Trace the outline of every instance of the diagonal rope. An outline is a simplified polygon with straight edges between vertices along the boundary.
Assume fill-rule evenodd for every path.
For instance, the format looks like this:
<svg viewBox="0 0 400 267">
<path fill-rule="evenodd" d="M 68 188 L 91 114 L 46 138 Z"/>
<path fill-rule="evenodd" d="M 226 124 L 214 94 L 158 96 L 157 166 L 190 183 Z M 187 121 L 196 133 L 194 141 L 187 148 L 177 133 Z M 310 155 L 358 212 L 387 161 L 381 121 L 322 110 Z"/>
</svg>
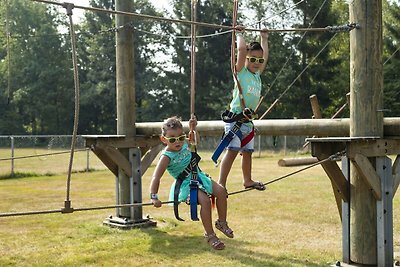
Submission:
<svg viewBox="0 0 400 267">
<path fill-rule="evenodd" d="M 267 110 L 259 119 L 260 120 L 264 118 L 272 109 L 278 102 L 287 92 L 295 83 L 301 76 L 311 65 L 315 60 L 325 49 L 331 42 L 336 36 L 337 34 L 336 32 L 331 38 L 309 63 L 307 65 L 301 72 L 292 82 L 281 94 L 273 103 Z"/>
<path fill-rule="evenodd" d="M 286 11 L 293 9 L 299 5 L 301 3 L 305 1 L 306 0 L 300 0 L 300 1 L 296 3 L 292 6 L 286 8 L 280 11 L 276 12 L 271 16 L 266 18 L 264 18 L 252 24 L 253 28 L 254 27 L 257 25 L 258 25 L 263 22 L 268 20 L 285 12 Z"/>
<path fill-rule="evenodd" d="M 391 55 L 383 64 L 384 65 L 389 61 L 390 61 L 393 56 L 400 50 L 400 47 L 398 47 Z"/>
<path fill-rule="evenodd" d="M 304 32 L 300 39 L 297 43 L 289 56 L 284 64 L 281 68 L 277 75 L 275 77 L 272 83 L 268 87 L 266 93 L 261 97 L 257 106 L 255 112 L 257 112 L 257 110 L 263 101 L 266 96 L 270 91 L 277 80 L 280 76 L 282 72 L 286 67 L 290 60 L 294 54 L 297 48 L 304 38 L 307 32 Z M 324 0 L 324 1 L 321 5 L 316 13 L 310 22 L 308 26 L 308 28 L 311 28 L 312 23 L 313 23 L 319 14 L 325 4 L 327 0 Z"/>
</svg>

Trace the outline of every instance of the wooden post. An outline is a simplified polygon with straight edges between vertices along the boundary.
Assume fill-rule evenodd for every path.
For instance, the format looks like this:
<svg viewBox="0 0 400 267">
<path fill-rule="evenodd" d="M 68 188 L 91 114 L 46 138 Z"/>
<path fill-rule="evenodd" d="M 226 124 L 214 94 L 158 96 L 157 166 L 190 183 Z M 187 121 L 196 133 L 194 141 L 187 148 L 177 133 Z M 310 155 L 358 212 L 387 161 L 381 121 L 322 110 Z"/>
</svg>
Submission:
<svg viewBox="0 0 400 267">
<path fill-rule="evenodd" d="M 383 102 L 382 48 L 382 0 L 371 0 L 367 1 L 355 0 L 349 4 L 350 17 L 350 21 L 358 23 L 361 28 L 350 32 L 350 137 L 374 136 L 383 137 L 383 116 L 382 112 Z M 350 260 L 355 263 L 377 265 L 377 219 L 376 200 L 367 184 L 356 168 L 351 168 L 350 187 Z M 369 158 L 375 166 L 376 158 Z"/>
<path fill-rule="evenodd" d="M 135 103 L 134 63 L 133 40 L 133 33 L 131 27 L 122 27 L 132 21 L 130 16 L 116 15 L 116 26 L 119 30 L 116 33 L 116 81 L 117 119 L 117 135 L 135 136 L 135 120 L 136 116 Z M 130 190 L 130 181 L 128 176 L 121 170 L 118 171 L 119 183 L 119 195 L 121 204 L 129 204 L 131 199 Z M 120 0 L 115 0 L 115 10 L 128 12 L 132 11 L 132 1 Z M 121 208 L 119 215 L 126 218 L 131 218 L 131 208 Z M 129 159 L 129 152 L 127 148 L 119 149 L 126 159 Z"/>
</svg>

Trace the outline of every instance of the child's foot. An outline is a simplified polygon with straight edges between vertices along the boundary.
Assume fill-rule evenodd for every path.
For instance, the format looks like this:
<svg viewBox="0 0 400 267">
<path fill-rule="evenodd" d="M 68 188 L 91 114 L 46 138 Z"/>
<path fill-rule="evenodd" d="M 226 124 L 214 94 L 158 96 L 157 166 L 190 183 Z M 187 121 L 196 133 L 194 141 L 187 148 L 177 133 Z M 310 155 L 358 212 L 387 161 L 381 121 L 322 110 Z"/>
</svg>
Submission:
<svg viewBox="0 0 400 267">
<path fill-rule="evenodd" d="M 218 218 L 215 223 L 215 227 L 228 237 L 231 238 L 233 238 L 234 237 L 233 230 L 229 227 L 227 222 L 225 221 L 220 221 Z"/>
<path fill-rule="evenodd" d="M 258 181 L 252 181 L 252 183 L 247 185 L 245 183 L 244 186 L 246 189 L 254 189 L 258 190 L 263 191 L 267 188 L 265 186 L 262 182 Z"/>
<path fill-rule="evenodd" d="M 217 237 L 215 233 L 207 234 L 205 232 L 204 237 L 205 237 L 207 242 L 213 249 L 218 250 L 223 250 L 225 248 L 225 244 Z"/>
</svg>

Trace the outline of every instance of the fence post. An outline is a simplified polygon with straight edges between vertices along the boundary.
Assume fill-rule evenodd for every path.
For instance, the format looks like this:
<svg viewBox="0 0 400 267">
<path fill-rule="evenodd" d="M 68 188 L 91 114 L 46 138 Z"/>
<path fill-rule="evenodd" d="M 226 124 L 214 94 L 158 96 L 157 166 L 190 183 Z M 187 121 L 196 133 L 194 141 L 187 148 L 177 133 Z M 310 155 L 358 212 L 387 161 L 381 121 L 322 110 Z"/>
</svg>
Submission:
<svg viewBox="0 0 400 267">
<path fill-rule="evenodd" d="M 12 136 L 10 136 L 11 146 L 11 176 L 14 176 L 14 137 Z"/>
<path fill-rule="evenodd" d="M 89 162 L 90 158 L 89 159 L 90 154 L 89 156 L 90 150 L 89 148 L 86 149 L 87 153 L 87 161 L 86 168 L 86 172 L 89 172 L 89 168 L 90 168 Z"/>
</svg>

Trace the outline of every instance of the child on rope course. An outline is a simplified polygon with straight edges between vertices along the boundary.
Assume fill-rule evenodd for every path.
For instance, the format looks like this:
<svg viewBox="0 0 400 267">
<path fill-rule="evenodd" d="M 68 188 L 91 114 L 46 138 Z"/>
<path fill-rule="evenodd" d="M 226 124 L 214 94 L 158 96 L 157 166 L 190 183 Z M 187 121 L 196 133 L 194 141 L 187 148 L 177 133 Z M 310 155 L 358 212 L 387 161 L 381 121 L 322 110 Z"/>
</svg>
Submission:
<svg viewBox="0 0 400 267">
<path fill-rule="evenodd" d="M 158 198 L 157 193 L 159 189 L 160 180 L 166 169 L 175 179 L 174 183 L 171 187 L 170 194 L 170 200 L 174 200 L 175 185 L 178 181 L 185 168 L 190 164 L 192 156 L 188 145 L 186 141 L 186 136 L 183 132 L 182 124 L 179 118 L 175 117 L 171 117 L 166 120 L 162 126 L 160 139 L 166 146 L 161 155 L 154 172 L 150 185 L 150 194 L 152 203 L 156 208 L 161 207 L 162 203 Z M 227 198 L 225 189 L 213 180 L 203 172 L 197 168 L 198 192 L 198 203 L 201 207 L 200 212 L 201 221 L 205 230 L 204 236 L 211 247 L 217 250 L 223 250 L 225 245 L 216 235 L 213 229 L 212 222 L 212 210 L 211 195 L 215 196 L 218 218 L 215 223 L 215 227 L 228 237 L 233 238 L 233 230 L 229 228 L 226 220 L 227 214 Z M 184 202 L 189 199 L 191 175 L 190 173 L 182 179 L 178 196 L 179 202 Z M 196 118 L 192 117 L 189 121 L 189 125 L 191 129 L 195 129 L 197 122 Z M 197 140 L 200 140 L 196 131 Z"/>
<path fill-rule="evenodd" d="M 237 35 L 237 57 L 234 72 L 237 71 L 237 80 L 235 78 L 235 86 L 233 90 L 233 98 L 230 104 L 230 109 L 228 112 L 234 116 L 242 114 L 247 118 L 245 113 L 249 110 L 252 114 L 260 100 L 262 84 L 260 76 L 266 66 L 269 54 L 268 41 L 268 33 L 266 29 L 260 32 L 261 42 L 253 42 L 247 45 L 241 33 Z M 252 180 L 252 153 L 254 150 L 254 126 L 250 119 L 240 124 L 241 139 L 237 134 L 233 134 L 233 138 L 226 147 L 226 152 L 221 162 L 219 180 L 219 184 L 226 188 L 227 179 L 233 163 L 240 150 L 242 157 L 241 167 L 242 165 L 243 181 L 244 188 L 253 188 L 259 190 L 265 190 L 265 185 L 261 182 Z M 237 122 L 226 122 L 225 127 L 225 135 L 228 135 Z M 237 26 L 237 30 L 243 32 L 243 26 Z M 242 96 L 244 101 L 239 100 Z M 245 104 L 245 108 L 243 108 L 243 101 Z M 237 81 L 238 79 L 240 88 Z"/>
</svg>

